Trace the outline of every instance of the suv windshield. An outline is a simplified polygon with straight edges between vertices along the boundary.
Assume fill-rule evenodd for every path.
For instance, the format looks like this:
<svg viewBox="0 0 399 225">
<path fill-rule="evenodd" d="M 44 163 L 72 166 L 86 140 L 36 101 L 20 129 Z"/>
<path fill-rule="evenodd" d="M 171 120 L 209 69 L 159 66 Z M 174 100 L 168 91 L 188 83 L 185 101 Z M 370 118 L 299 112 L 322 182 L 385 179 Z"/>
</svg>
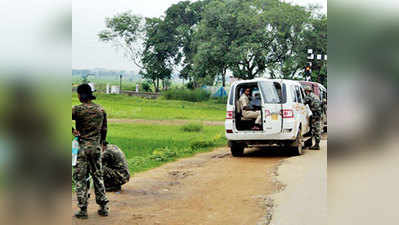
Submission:
<svg viewBox="0 0 399 225">
<path fill-rule="evenodd" d="M 267 81 L 262 81 L 264 82 L 260 82 L 260 90 L 261 90 L 264 102 L 264 103 L 271 104 L 279 104 L 284 102 L 285 96 L 285 84 L 281 89 L 281 85 L 278 83 L 271 82 Z"/>
</svg>

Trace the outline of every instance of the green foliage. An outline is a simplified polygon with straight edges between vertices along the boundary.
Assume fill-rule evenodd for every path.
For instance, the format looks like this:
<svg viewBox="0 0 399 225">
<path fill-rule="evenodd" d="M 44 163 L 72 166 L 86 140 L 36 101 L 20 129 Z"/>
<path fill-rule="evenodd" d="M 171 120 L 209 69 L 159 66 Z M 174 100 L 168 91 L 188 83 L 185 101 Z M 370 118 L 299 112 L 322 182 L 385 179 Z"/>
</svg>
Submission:
<svg viewBox="0 0 399 225">
<path fill-rule="evenodd" d="M 226 140 L 224 137 L 224 126 L 204 126 L 201 133 L 195 132 L 184 132 L 179 125 L 168 125 L 170 126 L 160 125 L 130 124 L 115 123 L 109 123 L 109 142 L 118 146 L 125 152 L 131 172 L 136 172 L 143 171 L 160 165 L 163 163 L 182 157 L 190 156 L 194 153 L 208 150 L 212 147 L 221 146 L 226 144 Z"/>
<path fill-rule="evenodd" d="M 141 47 L 140 41 L 142 40 L 143 24 L 143 18 L 139 16 L 135 15 L 130 11 L 127 11 L 105 19 L 106 29 L 98 33 L 98 37 L 100 41 L 107 43 L 111 43 L 115 46 L 124 50 L 127 57 L 130 60 L 135 64 L 140 67 L 141 56 L 143 50 Z"/>
<path fill-rule="evenodd" d="M 227 68 L 232 71 L 235 77 L 246 79 L 251 79 L 271 68 L 275 68 L 284 74 L 295 74 L 295 67 L 304 67 L 295 62 L 295 58 L 302 52 L 307 52 L 303 45 L 303 33 L 310 17 L 310 13 L 305 8 L 274 0 L 243 1 L 237 0 L 232 0 L 228 1 L 212 1 L 205 9 L 199 28 L 197 36 L 199 42 L 198 47 L 198 51 L 195 57 L 199 69 L 207 61 L 219 74 Z"/>
<path fill-rule="evenodd" d="M 191 149 L 195 150 L 203 148 L 210 147 L 214 145 L 212 141 L 210 140 L 197 140 L 199 141 L 195 141 L 191 142 L 190 147 Z"/>
<path fill-rule="evenodd" d="M 167 161 L 177 156 L 177 153 L 175 151 L 171 150 L 170 149 L 166 147 L 166 148 L 157 149 L 153 151 L 153 152 L 149 158 L 152 160 L 157 161 Z"/>
<path fill-rule="evenodd" d="M 141 85 L 141 88 L 146 92 L 150 92 L 151 90 L 151 84 L 147 82 L 143 82 Z"/>
<path fill-rule="evenodd" d="M 174 45 L 175 39 L 174 33 L 168 29 L 168 24 L 161 18 L 146 18 L 145 28 L 144 49 L 142 56 L 143 67 L 140 73 L 145 79 L 152 80 L 157 93 L 159 90 L 160 84 L 160 80 L 167 80 L 171 78 L 173 67 L 170 57 L 174 55 L 178 52 L 178 48 Z"/>
<path fill-rule="evenodd" d="M 95 102 L 102 105 L 106 109 L 108 118 L 129 119 L 169 120 L 177 119 L 194 120 L 202 120 L 223 121 L 225 116 L 225 105 L 217 104 L 208 101 L 202 102 L 192 102 L 177 100 L 166 100 L 161 98 L 157 99 L 147 99 L 136 97 L 121 95 L 108 95 L 100 93 L 96 93 L 97 99 Z M 72 105 L 76 105 L 80 104 L 75 92 L 72 96 Z M 119 104 L 115 104 L 116 101 Z"/>
<path fill-rule="evenodd" d="M 216 134 L 213 138 L 209 139 L 205 139 L 195 140 L 190 143 L 190 148 L 194 150 L 205 148 L 213 147 L 219 144 L 221 140 L 226 140 L 225 137 L 220 134 Z"/>
<path fill-rule="evenodd" d="M 203 126 L 202 124 L 196 123 L 189 123 L 185 125 L 180 128 L 185 132 L 198 132 L 202 131 L 204 127 Z"/>
<path fill-rule="evenodd" d="M 133 60 L 141 69 L 140 74 L 154 84 L 154 90 L 158 92 L 161 84 L 167 88 L 166 81 L 170 79 L 174 68 L 182 68 L 178 72 L 180 77 L 189 80 L 188 87 L 194 89 L 206 84 L 211 86 L 217 79 L 225 86 L 225 77 L 228 72 L 232 72 L 235 78 L 252 79 L 265 73 L 269 74 L 273 78 L 297 79 L 304 78 L 303 69 L 307 59 L 307 49 L 311 48 L 319 54 L 327 54 L 327 15 L 314 15 L 315 9 L 311 7 L 304 7 L 285 2 L 281 0 L 204 0 L 194 2 L 182 1 L 172 5 L 166 11 L 164 17 L 143 19 L 129 12 L 122 13 L 106 20 L 107 30 L 100 32 L 98 36 L 103 41 L 117 43 L 125 49 L 129 58 Z M 326 62 L 314 60 L 312 68 L 318 76 L 312 80 L 326 84 L 327 70 Z"/>
<path fill-rule="evenodd" d="M 144 164 L 145 164 L 146 160 L 146 158 L 141 156 L 136 156 L 131 158 L 130 157 L 127 161 L 130 169 L 131 168 L 135 168 L 139 167 Z"/>
<path fill-rule="evenodd" d="M 213 147 L 222 146 L 226 144 L 226 140 L 224 136 L 224 126 L 204 126 L 201 133 L 184 132 L 181 128 L 181 126 L 175 125 L 168 126 L 162 125 L 129 124 L 119 123 L 110 123 L 108 136 L 107 138 L 109 142 L 118 146 L 125 153 L 131 173 L 135 173 L 143 171 L 162 165 L 162 164 L 179 158 L 191 156 L 196 153 L 210 150 Z M 74 191 L 74 182 L 72 178 L 72 188 Z"/>
<path fill-rule="evenodd" d="M 191 90 L 187 89 L 171 89 L 166 91 L 162 94 L 165 99 L 172 100 L 170 99 L 177 100 L 181 100 L 193 102 L 198 102 L 205 101 L 209 100 L 211 94 L 207 91 L 200 89 Z"/>
<path fill-rule="evenodd" d="M 212 97 L 211 100 L 216 103 L 219 104 L 227 104 L 227 102 L 228 96 L 223 96 L 225 97 Z"/>
<path fill-rule="evenodd" d="M 191 90 L 194 90 L 195 89 L 195 85 L 194 82 L 188 82 L 186 85 L 187 88 Z"/>
<path fill-rule="evenodd" d="M 211 0 L 205 0 L 203 1 L 197 1 L 193 2 L 187 1 L 181 1 L 169 7 L 166 12 L 165 21 L 168 25 L 168 31 L 174 33 L 176 38 L 171 44 L 172 44 L 180 50 L 169 57 L 173 59 L 175 64 L 181 66 L 180 78 L 189 79 L 192 83 L 192 87 L 199 87 L 201 84 L 197 77 L 198 73 L 193 70 L 194 63 L 193 58 L 196 51 L 196 44 L 195 35 L 198 25 L 202 18 L 202 14 L 205 7 Z"/>
</svg>

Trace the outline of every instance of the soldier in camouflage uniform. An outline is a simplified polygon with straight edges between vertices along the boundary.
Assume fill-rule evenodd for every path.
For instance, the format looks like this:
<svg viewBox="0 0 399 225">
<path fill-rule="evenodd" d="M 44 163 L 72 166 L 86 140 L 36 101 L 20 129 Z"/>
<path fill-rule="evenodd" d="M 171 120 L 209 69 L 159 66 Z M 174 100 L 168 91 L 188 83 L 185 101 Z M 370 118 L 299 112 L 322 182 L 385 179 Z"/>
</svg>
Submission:
<svg viewBox="0 0 399 225">
<path fill-rule="evenodd" d="M 73 177 L 76 183 L 76 191 L 79 209 L 81 210 L 74 216 L 81 219 L 87 219 L 88 193 L 87 177 L 91 176 L 93 180 L 96 198 L 96 203 L 101 206 L 97 213 L 102 216 L 108 216 L 108 200 L 105 194 L 105 190 L 103 178 L 103 172 L 101 158 L 101 152 L 102 143 L 105 141 L 107 129 L 107 124 L 106 113 L 102 107 L 92 102 L 96 97 L 92 95 L 92 91 L 90 86 L 86 84 L 81 84 L 77 90 L 79 99 L 82 104 L 72 107 L 72 120 L 76 120 L 76 130 L 72 129 L 75 136 L 79 136 L 79 143 L 80 147 L 77 160 L 77 164 L 74 168 Z"/>
<path fill-rule="evenodd" d="M 104 175 L 104 182 L 106 191 L 120 191 L 122 185 L 127 183 L 130 178 L 130 174 L 128 168 L 128 164 L 124 153 L 115 145 L 109 144 L 105 142 L 103 155 L 102 159 Z"/>
<path fill-rule="evenodd" d="M 319 145 L 321 138 L 321 127 L 322 109 L 321 102 L 317 96 L 312 92 L 312 88 L 308 86 L 305 89 L 306 96 L 305 97 L 305 104 L 308 104 L 311 111 L 312 111 L 311 124 L 311 129 L 312 137 L 314 137 L 316 142 L 315 145 L 310 148 L 311 149 L 316 150 L 320 150 L 320 146 Z"/>
</svg>

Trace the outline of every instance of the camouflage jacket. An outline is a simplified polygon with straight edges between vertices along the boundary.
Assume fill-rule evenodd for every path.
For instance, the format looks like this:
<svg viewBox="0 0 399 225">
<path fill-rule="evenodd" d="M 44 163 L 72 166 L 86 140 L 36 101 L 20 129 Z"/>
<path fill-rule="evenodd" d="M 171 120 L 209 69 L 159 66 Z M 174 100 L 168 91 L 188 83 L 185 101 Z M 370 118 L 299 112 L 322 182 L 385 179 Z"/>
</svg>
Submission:
<svg viewBox="0 0 399 225">
<path fill-rule="evenodd" d="M 108 144 L 106 149 L 105 149 L 103 153 L 102 160 L 103 166 L 113 170 L 116 170 L 126 178 L 129 179 L 130 177 L 127 160 L 125 155 L 120 148 L 115 145 L 109 144 Z"/>
<path fill-rule="evenodd" d="M 308 94 L 310 95 L 305 96 L 304 101 L 305 99 L 305 104 L 308 104 L 310 109 L 312 112 L 314 117 L 321 117 L 322 111 L 322 106 L 321 102 L 317 96 L 312 93 Z"/>
<path fill-rule="evenodd" d="M 106 113 L 104 109 L 100 105 L 92 103 L 88 104 L 87 103 L 83 103 L 72 108 L 72 120 L 76 120 L 76 128 L 80 134 L 80 142 L 91 141 L 95 141 L 99 144 L 103 143 L 106 138 L 107 128 L 107 122 Z"/>
</svg>

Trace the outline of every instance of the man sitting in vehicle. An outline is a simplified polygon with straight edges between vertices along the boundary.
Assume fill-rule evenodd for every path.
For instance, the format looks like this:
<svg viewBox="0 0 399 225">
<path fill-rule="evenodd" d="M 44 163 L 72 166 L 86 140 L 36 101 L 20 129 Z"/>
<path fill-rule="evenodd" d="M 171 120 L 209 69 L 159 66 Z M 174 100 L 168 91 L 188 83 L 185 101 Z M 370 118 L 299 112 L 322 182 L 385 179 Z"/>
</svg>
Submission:
<svg viewBox="0 0 399 225">
<path fill-rule="evenodd" d="M 128 168 L 128 164 L 125 155 L 116 145 L 112 145 L 105 142 L 103 147 L 104 151 L 102 156 L 103 170 L 104 175 L 103 175 L 105 187 L 107 192 L 117 191 L 121 191 L 121 186 L 129 181 L 130 177 L 129 169 Z"/>
<path fill-rule="evenodd" d="M 251 93 L 251 88 L 246 88 L 244 92 L 240 97 L 239 102 L 239 107 L 242 113 L 242 117 L 245 119 L 256 119 L 255 122 L 255 126 L 251 129 L 256 130 L 260 130 L 261 128 L 261 114 L 260 110 L 255 110 L 251 109 L 249 104 L 250 102 L 249 97 Z"/>
</svg>

